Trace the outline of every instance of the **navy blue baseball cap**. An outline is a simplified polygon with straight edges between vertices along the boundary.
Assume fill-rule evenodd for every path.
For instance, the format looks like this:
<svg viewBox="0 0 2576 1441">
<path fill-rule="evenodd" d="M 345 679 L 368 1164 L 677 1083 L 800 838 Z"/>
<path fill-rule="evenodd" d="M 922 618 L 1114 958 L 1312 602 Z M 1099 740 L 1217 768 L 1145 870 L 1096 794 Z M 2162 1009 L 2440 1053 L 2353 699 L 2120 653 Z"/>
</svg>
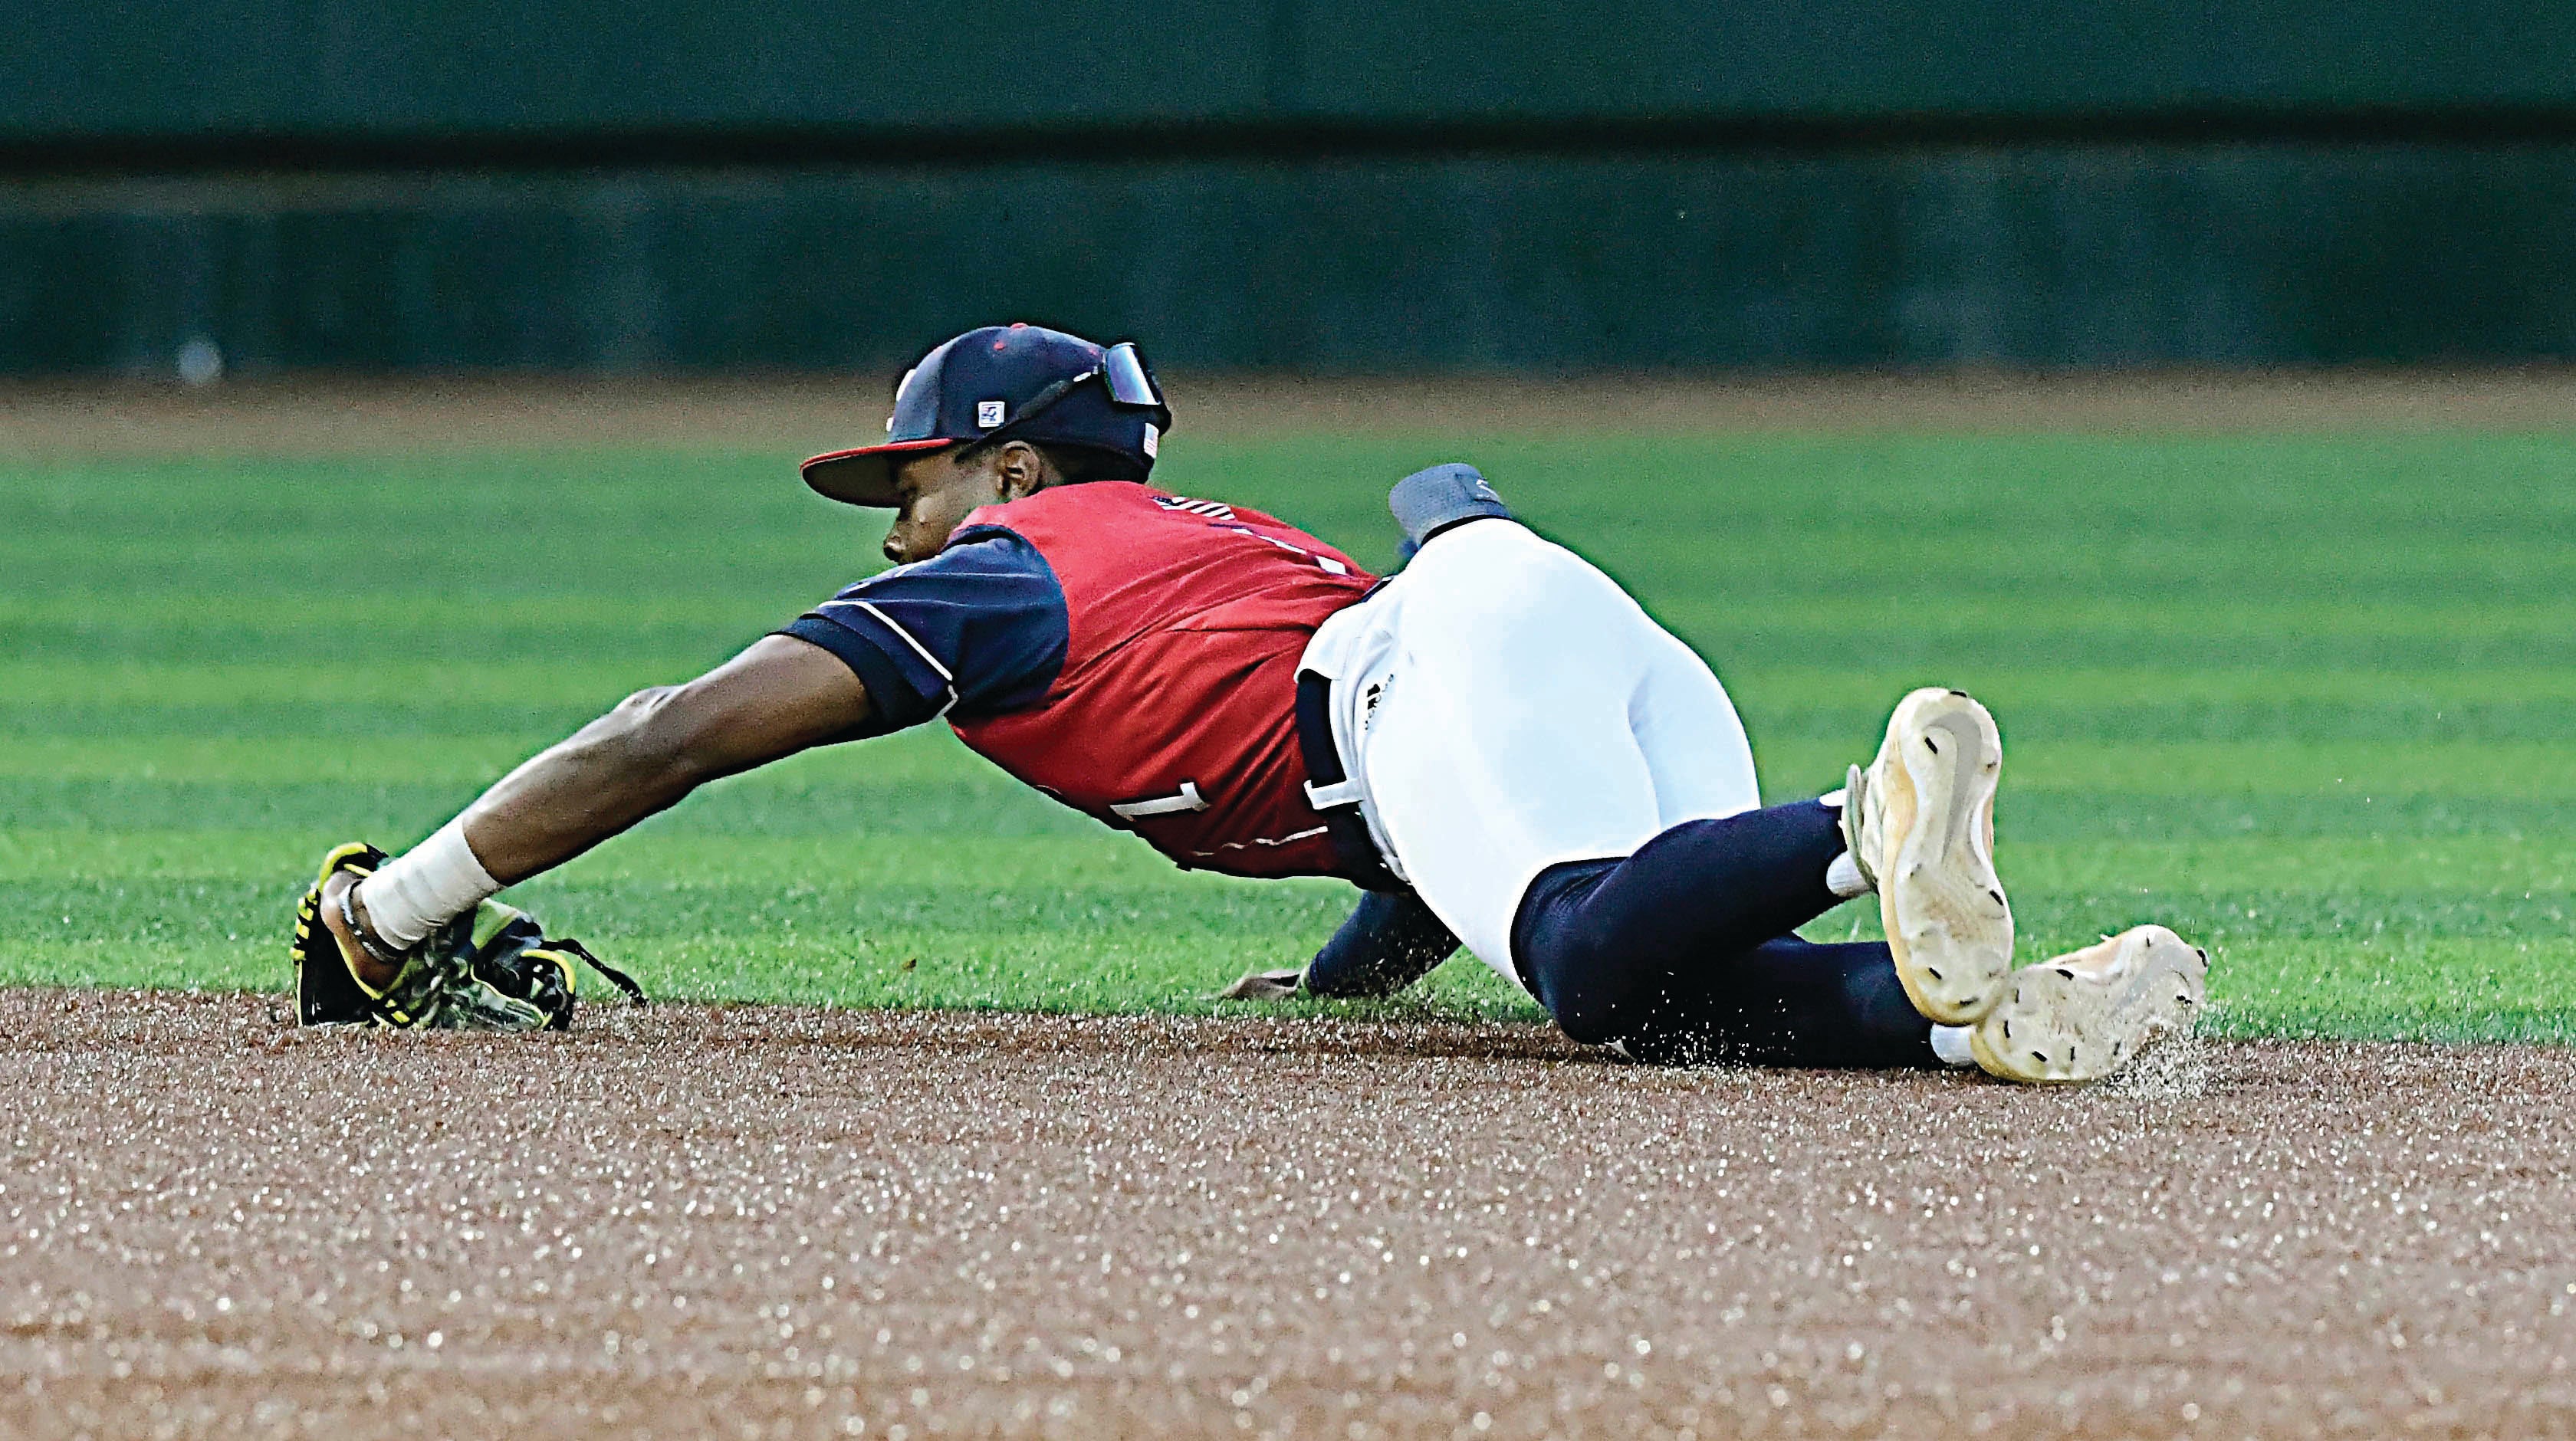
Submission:
<svg viewBox="0 0 2576 1441">
<path fill-rule="evenodd" d="M 802 463 L 801 474 L 810 488 L 833 499 L 859 505 L 889 507 L 899 504 L 891 472 L 897 456 L 997 438 L 1090 447 L 1131 459 L 1140 476 L 1149 472 L 1172 416 L 1150 371 L 1132 343 L 1106 346 L 1044 327 L 1018 324 L 975 329 L 937 346 L 902 377 L 884 443 L 820 454 Z"/>
</svg>

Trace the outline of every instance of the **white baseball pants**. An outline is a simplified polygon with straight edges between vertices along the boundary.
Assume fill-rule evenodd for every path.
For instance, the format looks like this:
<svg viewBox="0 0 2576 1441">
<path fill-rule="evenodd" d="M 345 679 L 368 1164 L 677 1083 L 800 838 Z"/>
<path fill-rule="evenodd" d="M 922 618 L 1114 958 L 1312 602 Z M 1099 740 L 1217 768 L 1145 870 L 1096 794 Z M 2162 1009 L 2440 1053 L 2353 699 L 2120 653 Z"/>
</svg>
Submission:
<svg viewBox="0 0 2576 1441">
<path fill-rule="evenodd" d="M 1510 950 L 1511 927 L 1525 889 L 1546 868 L 1568 861 L 1622 858 L 1679 822 L 1727 817 L 1761 805 L 1750 745 L 1730 697 L 1707 665 L 1591 563 L 1508 519 L 1472 520 L 1435 536 L 1403 571 L 1366 602 L 1332 616 L 1309 645 L 1303 665 L 1332 678 L 1333 735 L 1347 775 L 1362 781 L 1364 814 L 1388 863 L 1480 959 L 1520 986 Z"/>
</svg>

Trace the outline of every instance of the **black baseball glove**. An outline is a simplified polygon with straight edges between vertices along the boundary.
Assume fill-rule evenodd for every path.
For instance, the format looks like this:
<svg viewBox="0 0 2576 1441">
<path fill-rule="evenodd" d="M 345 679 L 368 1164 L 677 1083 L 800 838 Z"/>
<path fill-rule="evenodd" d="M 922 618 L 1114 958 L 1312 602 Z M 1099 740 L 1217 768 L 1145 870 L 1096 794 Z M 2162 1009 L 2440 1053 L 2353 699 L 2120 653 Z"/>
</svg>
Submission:
<svg viewBox="0 0 2576 1441">
<path fill-rule="evenodd" d="M 418 1030 L 450 1029 L 512 1032 L 569 1029 L 575 1005 L 575 959 L 587 964 L 640 1005 L 646 998 L 633 978 L 594 957 L 578 940 L 547 937 L 541 924 L 524 911 L 488 899 L 442 926 L 404 956 L 401 971 L 381 992 L 360 983 L 320 915 L 322 884 L 339 870 L 369 876 L 387 857 L 373 846 L 352 842 L 326 855 L 318 878 L 298 903 L 290 949 L 295 969 L 298 1024 L 306 1025 L 359 1025 Z"/>
</svg>

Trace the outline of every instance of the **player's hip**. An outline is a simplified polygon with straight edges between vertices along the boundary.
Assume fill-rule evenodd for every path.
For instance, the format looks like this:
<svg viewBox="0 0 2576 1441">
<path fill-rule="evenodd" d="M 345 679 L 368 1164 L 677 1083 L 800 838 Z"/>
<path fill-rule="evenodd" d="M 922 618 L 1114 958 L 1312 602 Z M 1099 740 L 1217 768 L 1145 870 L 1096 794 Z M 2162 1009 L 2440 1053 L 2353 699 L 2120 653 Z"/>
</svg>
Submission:
<svg viewBox="0 0 2576 1441">
<path fill-rule="evenodd" d="M 1297 670 L 1331 682 L 1330 718 L 1337 756 L 1346 774 L 1360 775 L 1364 749 L 1379 713 L 1400 688 L 1471 701 L 1489 717 L 1507 722 L 1513 709 L 1591 704 L 1617 709 L 1623 687 L 1676 662 L 1704 671 L 1705 663 L 1649 616 L 1613 579 L 1573 551 L 1540 537 L 1515 521 L 1497 518 L 1471 522 L 1434 536 L 1406 568 L 1362 600 L 1325 618 L 1303 650 Z"/>
<path fill-rule="evenodd" d="M 1329 617 L 1306 647 L 1299 667 L 1308 707 L 1320 709 L 1330 745 L 1320 768 L 1331 773 L 1317 809 L 1339 816 L 1345 833 L 1365 833 L 1367 857 L 1410 885 L 1433 850 L 1488 852 L 1496 870 L 1520 870 L 1524 848 L 1548 864 L 1569 847 L 1589 857 L 1645 840 L 1605 797 L 1598 816 L 1564 791 L 1594 743 L 1633 746 L 1636 732 L 1670 732 L 1684 746 L 1740 753 L 1744 741 L 1723 688 L 1696 655 L 1652 620 L 1613 580 L 1579 556 L 1509 520 L 1474 521 L 1434 537 L 1406 569 L 1362 602 Z M 1710 786 L 1685 786 L 1691 807 L 1741 809 L 1731 783 L 1719 800 L 1697 795 Z M 1545 818 L 1530 846 L 1514 847 L 1500 837 L 1534 815 Z M 1459 784 L 1405 784 L 1431 771 L 1454 773 Z M 1730 756 L 1726 771 L 1750 773 L 1750 756 Z"/>
</svg>

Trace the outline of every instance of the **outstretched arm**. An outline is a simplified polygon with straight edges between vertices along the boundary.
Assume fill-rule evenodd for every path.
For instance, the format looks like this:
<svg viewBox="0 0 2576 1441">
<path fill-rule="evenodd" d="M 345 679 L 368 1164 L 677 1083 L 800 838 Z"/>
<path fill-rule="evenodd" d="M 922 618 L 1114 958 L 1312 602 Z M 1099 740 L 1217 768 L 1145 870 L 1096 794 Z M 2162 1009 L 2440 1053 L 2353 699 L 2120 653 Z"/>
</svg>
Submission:
<svg viewBox="0 0 2576 1441">
<path fill-rule="evenodd" d="M 564 741 L 525 762 L 484 793 L 449 827 L 369 880 L 345 908 L 340 901 L 354 879 L 344 872 L 325 883 L 320 913 L 368 984 L 386 984 L 398 967 L 397 955 L 433 926 L 494 890 L 550 869 L 671 806 L 700 785 L 844 736 L 860 728 L 873 714 L 868 690 L 846 662 L 812 643 L 772 634 L 693 682 L 638 692 Z"/>
<path fill-rule="evenodd" d="M 760 640 L 727 663 L 686 684 L 640 691 L 565 740 L 523 763 L 469 806 L 461 817 L 466 839 L 492 877 L 507 886 L 550 869 L 678 802 L 699 785 L 763 765 L 846 734 L 862 725 L 871 714 L 868 692 L 847 664 L 814 644 L 774 634 Z"/>
</svg>

